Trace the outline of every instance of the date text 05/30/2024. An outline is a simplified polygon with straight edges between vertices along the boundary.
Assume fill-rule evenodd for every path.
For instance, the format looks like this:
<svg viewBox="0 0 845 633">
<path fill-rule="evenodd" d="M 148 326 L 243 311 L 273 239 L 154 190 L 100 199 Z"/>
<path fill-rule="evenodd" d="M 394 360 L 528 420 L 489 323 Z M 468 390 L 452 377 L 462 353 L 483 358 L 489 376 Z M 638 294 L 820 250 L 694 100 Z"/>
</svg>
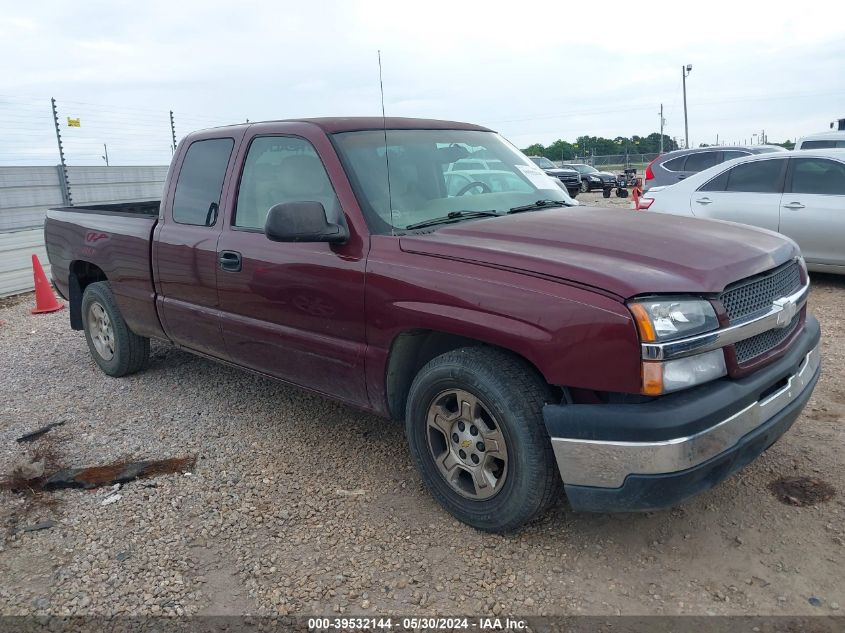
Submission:
<svg viewBox="0 0 845 633">
<path fill-rule="evenodd" d="M 446 631 L 463 630 L 485 632 L 525 631 L 528 623 L 524 620 L 515 618 L 481 617 L 474 618 L 464 617 L 406 617 L 398 618 L 371 616 L 366 617 L 309 618 L 307 624 L 309 631 L 319 632 L 324 631 L 388 630 L 429 631 L 442 630 Z"/>
</svg>

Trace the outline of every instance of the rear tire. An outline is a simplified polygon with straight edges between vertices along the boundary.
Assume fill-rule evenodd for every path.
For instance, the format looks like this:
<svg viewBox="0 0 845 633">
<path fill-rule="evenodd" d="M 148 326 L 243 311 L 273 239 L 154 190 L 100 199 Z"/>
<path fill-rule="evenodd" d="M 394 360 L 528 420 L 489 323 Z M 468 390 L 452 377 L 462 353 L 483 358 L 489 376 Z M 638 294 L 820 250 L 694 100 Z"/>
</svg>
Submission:
<svg viewBox="0 0 845 633">
<path fill-rule="evenodd" d="M 422 368 L 411 386 L 406 408 L 406 432 L 412 456 L 425 484 L 440 504 L 457 519 L 480 530 L 498 532 L 514 530 L 546 510 L 559 495 L 562 483 L 542 416 L 543 405 L 553 399 L 551 391 L 533 367 L 520 358 L 499 350 L 481 347 L 468 347 L 452 351 L 435 358 Z"/>
<path fill-rule="evenodd" d="M 85 336 L 92 358 L 104 373 L 113 377 L 119 377 L 135 373 L 146 367 L 149 359 L 150 347 L 149 339 L 135 334 L 128 327 L 116 303 L 108 282 L 96 282 L 87 286 L 82 297 L 81 310 Z"/>
</svg>

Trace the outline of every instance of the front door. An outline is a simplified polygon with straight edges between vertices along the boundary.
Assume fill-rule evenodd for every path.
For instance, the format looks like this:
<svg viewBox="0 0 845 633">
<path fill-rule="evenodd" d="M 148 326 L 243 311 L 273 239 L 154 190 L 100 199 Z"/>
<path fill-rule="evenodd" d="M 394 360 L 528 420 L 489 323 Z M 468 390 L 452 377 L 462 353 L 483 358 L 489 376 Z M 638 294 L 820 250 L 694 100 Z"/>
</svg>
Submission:
<svg viewBox="0 0 845 633">
<path fill-rule="evenodd" d="M 691 211 L 697 217 L 732 221 L 777 231 L 779 222 L 779 210 L 783 181 L 787 160 L 783 159 L 752 160 L 737 165 L 723 172 L 700 187 L 693 193 L 690 201 Z"/>
<path fill-rule="evenodd" d="M 346 221 L 321 159 L 310 142 L 297 136 L 254 136 L 248 148 L 231 217 L 218 242 L 218 254 L 238 258 L 241 266 L 218 269 L 218 285 L 223 333 L 229 356 L 234 362 L 287 381 L 361 405 L 368 404 L 364 375 L 365 330 L 364 325 L 364 289 L 365 261 L 361 240 L 351 240 L 347 244 L 271 242 L 263 233 L 264 222 L 270 207 L 283 202 L 312 201 L 321 202 L 330 221 Z"/>
</svg>

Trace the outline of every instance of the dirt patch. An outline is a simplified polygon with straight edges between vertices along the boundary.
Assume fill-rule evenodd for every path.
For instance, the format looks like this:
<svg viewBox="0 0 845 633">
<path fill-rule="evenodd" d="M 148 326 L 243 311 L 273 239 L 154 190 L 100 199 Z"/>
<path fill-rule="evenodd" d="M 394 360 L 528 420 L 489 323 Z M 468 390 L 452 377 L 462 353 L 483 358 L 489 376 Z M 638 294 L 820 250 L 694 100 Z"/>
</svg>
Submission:
<svg viewBox="0 0 845 633">
<path fill-rule="evenodd" d="M 817 478 L 805 477 L 789 477 L 776 480 L 769 484 L 770 491 L 784 504 L 800 507 L 812 506 L 829 500 L 835 496 L 835 490 L 831 485 Z"/>
<path fill-rule="evenodd" d="M 33 298 L 33 292 L 27 292 L 27 293 L 0 298 L 0 309 L 3 309 L 17 305 Z"/>
</svg>

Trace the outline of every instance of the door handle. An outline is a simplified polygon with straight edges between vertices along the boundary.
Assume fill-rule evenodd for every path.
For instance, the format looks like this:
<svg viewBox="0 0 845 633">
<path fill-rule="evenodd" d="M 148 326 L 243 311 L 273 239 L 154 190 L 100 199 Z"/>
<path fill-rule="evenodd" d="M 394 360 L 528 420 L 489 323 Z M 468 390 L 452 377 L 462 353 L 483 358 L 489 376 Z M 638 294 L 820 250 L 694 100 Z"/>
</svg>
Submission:
<svg viewBox="0 0 845 633">
<path fill-rule="evenodd" d="M 712 200 L 707 197 L 703 197 L 696 200 L 698 204 L 706 205 L 712 203 Z"/>
<path fill-rule="evenodd" d="M 798 202 L 791 202 L 783 205 L 784 208 L 793 209 L 801 209 L 806 207 L 802 204 Z"/>
<path fill-rule="evenodd" d="M 242 268 L 242 258 L 240 252 L 224 250 L 218 253 L 218 261 L 221 269 L 231 272 L 240 272 Z"/>
</svg>

